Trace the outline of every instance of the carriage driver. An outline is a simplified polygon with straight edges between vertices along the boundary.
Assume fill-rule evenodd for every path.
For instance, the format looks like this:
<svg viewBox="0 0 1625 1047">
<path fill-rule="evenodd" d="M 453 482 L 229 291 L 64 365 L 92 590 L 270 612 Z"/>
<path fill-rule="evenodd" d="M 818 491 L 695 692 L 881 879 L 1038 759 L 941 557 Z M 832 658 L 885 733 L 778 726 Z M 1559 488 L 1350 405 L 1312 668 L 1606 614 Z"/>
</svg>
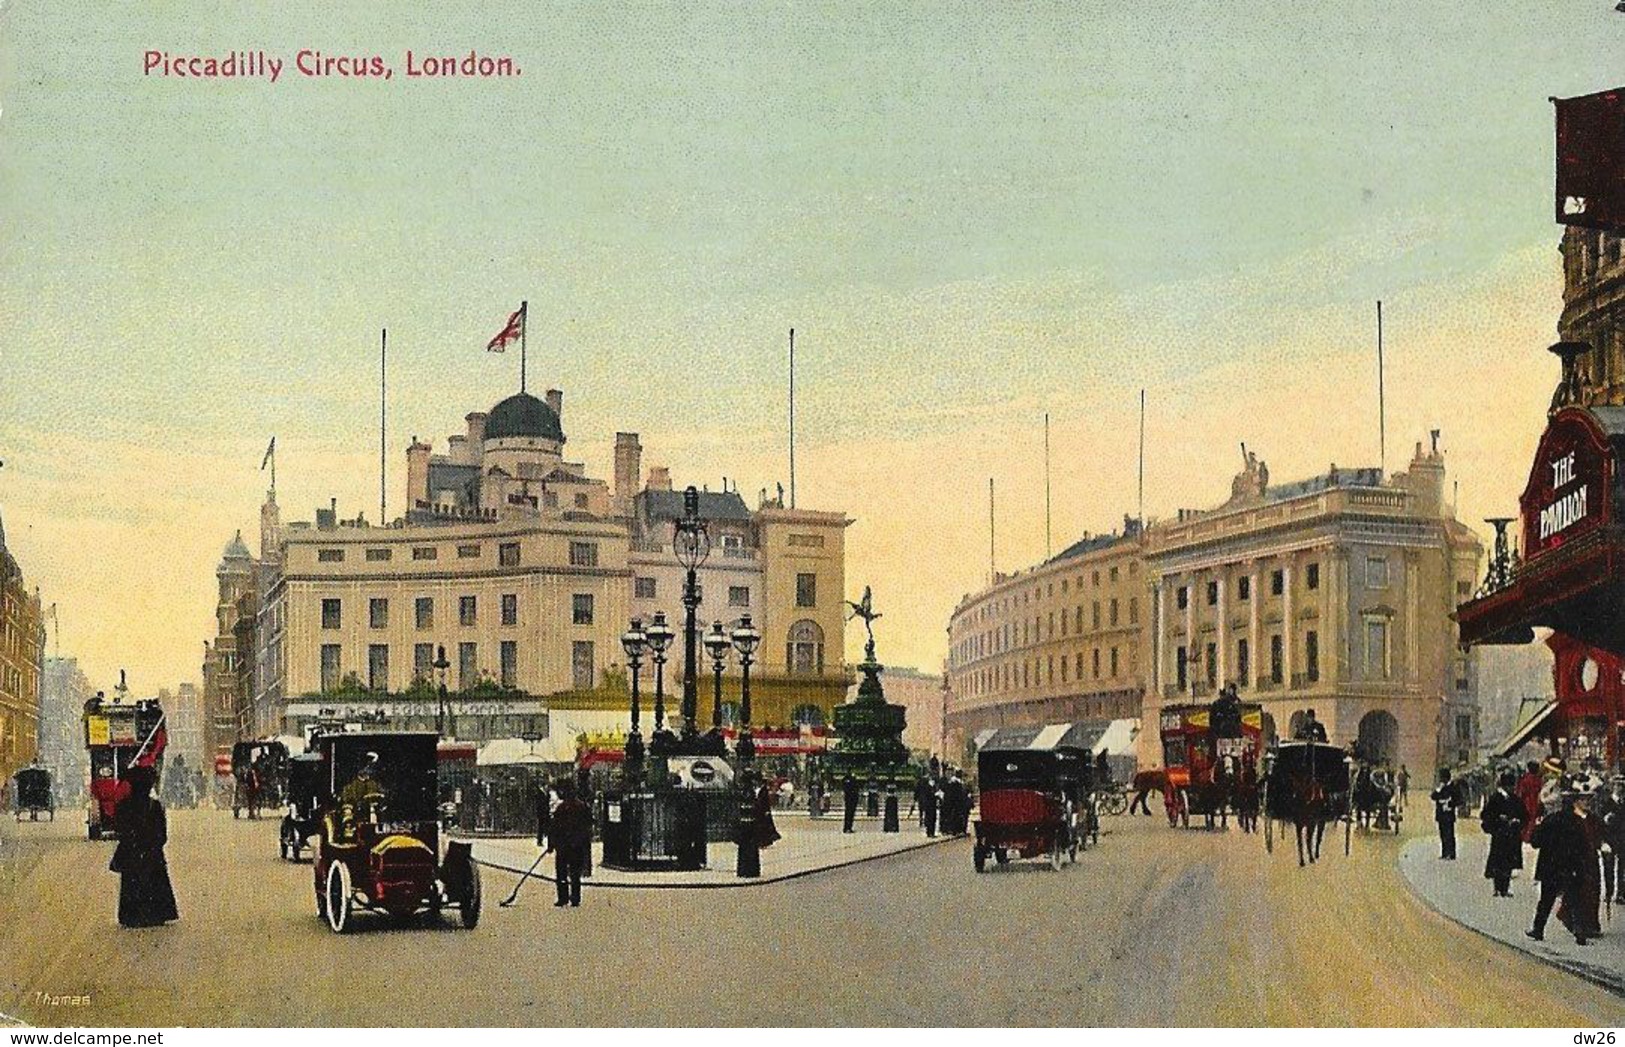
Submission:
<svg viewBox="0 0 1625 1047">
<path fill-rule="evenodd" d="M 1305 711 L 1305 716 L 1295 735 L 1295 740 L 1326 743 L 1328 738 L 1324 725 L 1317 720 L 1315 711 L 1312 707 Z"/>
<path fill-rule="evenodd" d="M 369 821 L 373 819 L 385 798 L 385 793 L 376 776 L 376 767 L 380 759 L 376 752 L 367 752 L 365 762 L 351 781 L 344 786 L 339 795 L 340 827 L 346 836 L 352 835 L 357 821 Z"/>
</svg>

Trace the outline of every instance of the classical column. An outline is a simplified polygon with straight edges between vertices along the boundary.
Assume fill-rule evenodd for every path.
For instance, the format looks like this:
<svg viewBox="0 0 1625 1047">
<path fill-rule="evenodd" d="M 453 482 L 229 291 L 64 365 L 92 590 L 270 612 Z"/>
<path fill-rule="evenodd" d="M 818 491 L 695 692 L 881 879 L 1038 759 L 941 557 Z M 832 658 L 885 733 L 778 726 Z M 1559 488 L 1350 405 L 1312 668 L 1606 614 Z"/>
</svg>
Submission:
<svg viewBox="0 0 1625 1047">
<path fill-rule="evenodd" d="M 1419 570 L 1414 553 L 1407 550 L 1404 554 L 1406 597 L 1406 668 L 1404 679 L 1414 682 L 1418 677 L 1418 637 L 1417 633 L 1419 616 Z"/>
<path fill-rule="evenodd" d="M 1217 676 L 1218 687 L 1223 687 L 1227 679 L 1230 667 L 1229 640 L 1229 628 L 1227 617 L 1229 602 L 1229 587 L 1231 579 L 1223 566 L 1215 567 L 1215 579 L 1218 586 L 1216 647 L 1218 663 Z"/>
<path fill-rule="evenodd" d="M 1164 604 L 1165 582 L 1160 576 L 1153 584 L 1151 613 L 1152 617 L 1151 628 L 1152 648 L 1150 655 L 1152 674 L 1151 690 L 1157 704 L 1161 703 L 1162 689 L 1167 673 L 1164 661 L 1167 646 L 1165 634 L 1166 622 Z"/>
<path fill-rule="evenodd" d="M 1282 565 L 1283 579 L 1282 612 L 1283 685 L 1288 688 L 1292 688 L 1295 663 L 1294 652 L 1293 585 L 1294 563 L 1290 555 Z"/>
<path fill-rule="evenodd" d="M 1246 682 L 1246 687 L 1253 687 L 1261 674 L 1260 666 L 1266 665 L 1268 653 L 1260 644 L 1260 605 L 1264 597 L 1264 591 L 1260 584 L 1262 576 L 1257 560 L 1252 560 L 1247 566 L 1249 581 L 1249 659 L 1248 673 L 1252 678 Z"/>
</svg>

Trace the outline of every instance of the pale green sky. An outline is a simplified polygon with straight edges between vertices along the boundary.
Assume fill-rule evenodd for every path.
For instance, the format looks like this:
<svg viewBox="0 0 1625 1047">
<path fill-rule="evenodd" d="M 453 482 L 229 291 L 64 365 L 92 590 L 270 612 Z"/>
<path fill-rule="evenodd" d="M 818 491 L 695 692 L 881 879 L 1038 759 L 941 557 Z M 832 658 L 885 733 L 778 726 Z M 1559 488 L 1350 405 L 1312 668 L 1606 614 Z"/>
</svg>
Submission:
<svg viewBox="0 0 1625 1047">
<path fill-rule="evenodd" d="M 232 527 L 254 527 L 264 440 L 279 434 L 283 501 L 296 517 L 329 498 L 376 513 L 376 337 L 391 327 L 393 448 L 415 433 L 438 440 L 512 387 L 517 360 L 479 351 L 521 297 L 531 300 L 532 385 L 564 387 L 570 450 L 604 475 L 613 431 L 631 428 L 683 481 L 737 477 L 748 492 L 783 478 L 784 330 L 799 329 L 803 503 L 851 512 L 851 588 L 873 580 L 894 661 L 936 666 L 948 610 L 985 573 L 985 477 L 1006 476 L 1001 567 L 1030 563 L 1044 552 L 1033 456 L 1040 412 L 1056 414 L 1057 543 L 1132 511 L 1132 398 L 1152 388 L 1151 513 L 1223 499 L 1240 438 L 1263 446 L 1279 478 L 1375 456 L 1366 373 L 1373 298 L 1389 299 L 1394 360 L 1390 463 L 1431 425 L 1443 426 L 1477 516 L 1515 496 L 1554 371 L 1541 352 L 1558 314 L 1549 97 L 1620 84 L 1625 21 L 1605 0 L 1500 3 L 648 4 L 438 3 L 381 18 L 378 4 L 78 4 L 5 0 L 0 22 L 0 511 L 25 571 L 62 605 L 65 645 L 104 676 L 126 663 L 145 688 L 193 676 L 212 613 L 212 567 Z M 398 73 L 389 83 L 298 79 L 215 83 L 142 78 L 141 53 L 265 49 L 289 61 L 300 47 L 387 57 Z M 405 51 L 511 53 L 524 75 L 509 81 L 413 82 L 401 76 Z M 1290 411 L 1233 396 L 1293 396 Z"/>
</svg>

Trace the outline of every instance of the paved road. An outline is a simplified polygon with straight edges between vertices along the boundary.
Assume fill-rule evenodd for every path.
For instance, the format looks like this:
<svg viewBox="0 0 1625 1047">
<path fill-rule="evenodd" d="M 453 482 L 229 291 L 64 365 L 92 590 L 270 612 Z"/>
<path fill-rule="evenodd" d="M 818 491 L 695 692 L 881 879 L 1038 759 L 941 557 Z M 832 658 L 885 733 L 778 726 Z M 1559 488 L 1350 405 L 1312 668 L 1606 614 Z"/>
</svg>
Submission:
<svg viewBox="0 0 1625 1047">
<path fill-rule="evenodd" d="M 1257 838 L 1167 830 L 1144 819 L 1112 819 L 1101 848 L 1059 874 L 1021 865 L 976 877 L 962 841 L 783 884 L 742 891 L 591 891 L 579 911 L 554 910 L 545 883 L 532 882 L 515 910 L 494 906 L 512 883 L 491 874 L 486 917 L 477 930 L 372 927 L 346 937 L 333 936 L 314 918 L 309 869 L 276 860 L 273 823 L 242 823 L 213 812 L 180 812 L 172 817 L 171 861 L 183 919 L 165 930 L 120 931 L 113 920 L 117 879 L 105 869 L 112 845 L 84 842 L 73 825 L 0 827 L 0 1011 L 37 1024 L 140 1025 L 477 1024 L 1284 1025 L 1449 1024 L 1615 1026 L 1625 1024 L 1625 1000 L 1448 923 L 1408 895 L 1394 867 L 1399 840 L 1356 840 L 1356 854 L 1301 871 L 1284 852 L 1267 857 Z M 89 994 L 88 1006 L 52 1005 L 37 994 Z"/>
</svg>

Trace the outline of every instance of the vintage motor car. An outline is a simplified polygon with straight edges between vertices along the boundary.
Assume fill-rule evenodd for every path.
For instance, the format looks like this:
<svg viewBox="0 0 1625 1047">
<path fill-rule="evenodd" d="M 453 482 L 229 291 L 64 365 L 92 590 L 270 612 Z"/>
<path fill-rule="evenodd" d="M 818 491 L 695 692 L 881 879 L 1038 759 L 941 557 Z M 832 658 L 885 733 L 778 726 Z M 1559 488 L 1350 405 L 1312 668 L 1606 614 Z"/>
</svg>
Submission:
<svg viewBox="0 0 1625 1047">
<path fill-rule="evenodd" d="M 1004 729 L 987 740 L 979 753 L 980 816 L 975 822 L 974 868 L 984 872 L 989 856 L 1002 865 L 1013 856 L 1047 859 L 1052 868 L 1059 869 L 1065 860 L 1075 861 L 1080 848 L 1086 848 L 1090 835 L 1099 831 L 1094 792 L 1094 761 L 1084 736 L 1086 725 L 1060 724 L 1034 729 Z"/>
<path fill-rule="evenodd" d="M 311 745 L 319 760 L 320 814 L 313 863 L 316 912 L 336 934 L 351 930 L 357 909 L 387 914 L 398 920 L 455 907 L 465 928 L 475 928 L 481 913 L 481 880 L 467 843 L 451 842 L 442 850 L 437 804 L 437 733 L 425 731 L 349 731 L 315 736 Z"/>
</svg>

